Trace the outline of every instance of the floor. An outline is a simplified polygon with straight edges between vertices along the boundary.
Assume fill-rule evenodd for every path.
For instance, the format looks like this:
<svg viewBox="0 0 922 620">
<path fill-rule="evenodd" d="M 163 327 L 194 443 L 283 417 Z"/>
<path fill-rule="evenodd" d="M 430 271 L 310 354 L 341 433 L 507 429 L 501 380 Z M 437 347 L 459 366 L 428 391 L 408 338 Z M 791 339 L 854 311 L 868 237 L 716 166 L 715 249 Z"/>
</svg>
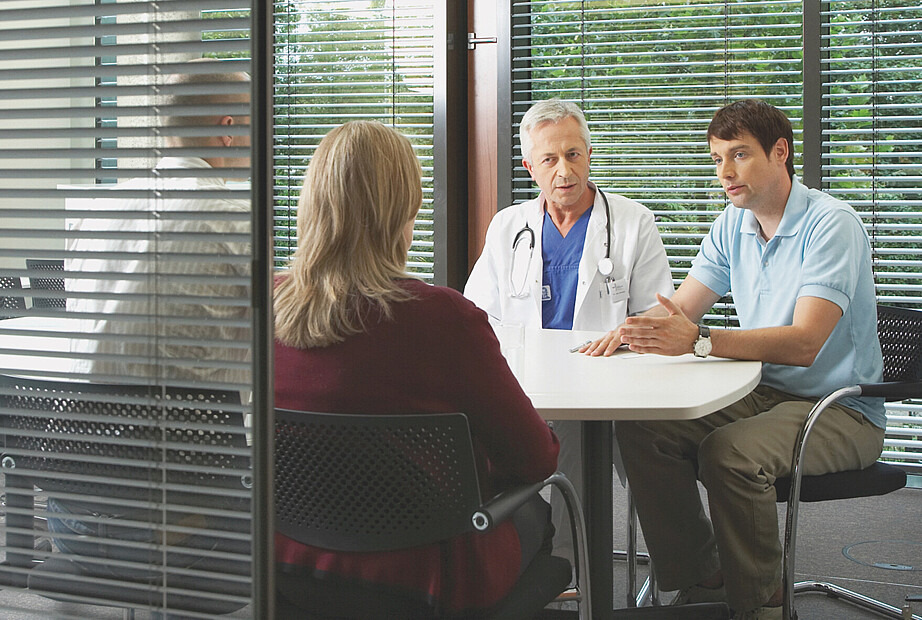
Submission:
<svg viewBox="0 0 922 620">
<path fill-rule="evenodd" d="M 901 608 L 907 595 L 922 595 L 922 487 L 922 480 L 911 476 L 912 488 L 906 488 L 882 497 L 853 500 L 801 504 L 796 553 L 796 581 L 815 580 L 830 582 Z M 868 611 L 858 609 L 820 593 L 805 593 L 795 596 L 795 606 L 800 620 L 862 620 L 881 617 Z M 626 518 L 625 493 L 616 482 L 615 495 L 615 546 L 625 549 L 626 529 L 622 526 Z M 626 605 L 626 567 L 624 563 L 615 561 L 614 593 L 616 605 Z M 638 568 L 638 581 L 642 583 L 648 572 L 644 565 Z M 913 613 L 922 617 L 922 602 L 913 603 Z M 779 523 L 783 524 L 785 505 L 778 505 Z M 669 601 L 669 595 L 664 593 L 662 600 Z M 639 548 L 643 549 L 643 542 L 639 541 Z"/>
<path fill-rule="evenodd" d="M 849 501 L 803 504 L 801 511 L 797 555 L 797 579 L 829 581 L 900 607 L 907 595 L 922 595 L 922 481 L 912 477 L 913 488 L 907 488 L 883 497 Z M 0 617 L 4 620 L 48 619 L 103 620 L 124 618 L 119 609 L 60 603 L 16 590 L 2 590 L 0 594 Z M 866 611 L 859 610 L 821 594 L 804 594 L 796 596 L 796 609 L 801 620 L 862 620 L 880 617 Z M 615 547 L 625 548 L 625 491 L 615 483 Z M 614 561 L 614 587 L 615 605 L 626 605 L 626 567 L 623 561 Z M 246 608 L 233 614 L 219 617 L 230 619 L 250 618 L 250 610 Z M 147 611 L 138 610 L 136 620 L 147 620 L 150 616 Z M 646 577 L 647 567 L 642 565 L 638 570 L 640 582 Z M 915 603 L 913 612 L 922 617 L 922 603 Z M 779 506 L 779 518 L 783 518 L 783 506 Z M 663 593 L 663 600 L 668 600 L 668 593 Z"/>
</svg>

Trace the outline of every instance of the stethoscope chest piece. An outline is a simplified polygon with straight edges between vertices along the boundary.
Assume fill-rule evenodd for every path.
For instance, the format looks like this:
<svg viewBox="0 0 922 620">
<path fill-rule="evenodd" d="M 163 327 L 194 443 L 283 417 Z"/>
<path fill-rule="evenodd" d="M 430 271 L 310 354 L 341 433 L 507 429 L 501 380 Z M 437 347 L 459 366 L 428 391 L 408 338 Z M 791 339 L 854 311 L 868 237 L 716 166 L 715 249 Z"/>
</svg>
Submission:
<svg viewBox="0 0 922 620">
<path fill-rule="evenodd" d="M 598 263 L 598 269 L 601 275 L 606 276 L 610 276 L 613 271 L 614 267 L 613 263 L 609 257 L 605 257 L 600 259 Z"/>
</svg>

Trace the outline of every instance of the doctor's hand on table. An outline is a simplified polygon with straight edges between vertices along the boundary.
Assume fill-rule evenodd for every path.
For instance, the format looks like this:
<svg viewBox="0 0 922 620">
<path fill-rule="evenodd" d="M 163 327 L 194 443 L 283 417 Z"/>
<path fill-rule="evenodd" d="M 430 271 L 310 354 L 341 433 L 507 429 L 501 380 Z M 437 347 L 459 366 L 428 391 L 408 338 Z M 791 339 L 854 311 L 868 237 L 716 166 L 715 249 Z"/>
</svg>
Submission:
<svg viewBox="0 0 922 620">
<path fill-rule="evenodd" d="M 698 334 L 698 326 L 688 319 L 679 307 L 669 299 L 657 294 L 660 305 L 652 311 L 643 315 L 628 317 L 624 323 L 601 338 L 581 348 L 580 352 L 593 356 L 611 356 L 622 344 L 628 346 L 630 350 L 639 353 L 653 353 L 661 355 L 674 356 L 691 353 Z"/>
</svg>

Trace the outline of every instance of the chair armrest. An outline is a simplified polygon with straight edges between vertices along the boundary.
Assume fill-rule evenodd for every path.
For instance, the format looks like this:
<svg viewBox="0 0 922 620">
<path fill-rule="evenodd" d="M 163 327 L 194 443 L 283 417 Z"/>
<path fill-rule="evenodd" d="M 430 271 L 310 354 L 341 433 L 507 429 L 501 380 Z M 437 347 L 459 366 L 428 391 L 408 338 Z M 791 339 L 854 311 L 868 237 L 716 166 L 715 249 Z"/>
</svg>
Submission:
<svg viewBox="0 0 922 620">
<path fill-rule="evenodd" d="M 872 397 L 883 397 L 889 401 L 893 401 L 902 400 L 910 398 L 922 398 L 922 381 L 904 381 L 900 382 L 889 382 L 865 384 L 858 385 L 861 391 L 861 396 Z"/>
<path fill-rule="evenodd" d="M 556 486 L 562 495 L 569 514 L 575 553 L 576 582 L 581 600 L 579 607 L 579 620 L 588 620 L 592 608 L 590 577 L 588 567 L 588 542 L 586 538 L 585 518 L 580 501 L 573 483 L 559 470 L 542 482 L 521 486 L 501 493 L 480 507 L 472 517 L 474 528 L 479 531 L 486 531 L 511 516 L 516 509 L 546 486 Z"/>
<path fill-rule="evenodd" d="M 472 516 L 473 527 L 479 531 L 487 531 L 511 516 L 515 511 L 544 487 L 547 483 L 543 481 L 527 485 L 519 486 L 501 493 L 482 505 Z"/>
</svg>

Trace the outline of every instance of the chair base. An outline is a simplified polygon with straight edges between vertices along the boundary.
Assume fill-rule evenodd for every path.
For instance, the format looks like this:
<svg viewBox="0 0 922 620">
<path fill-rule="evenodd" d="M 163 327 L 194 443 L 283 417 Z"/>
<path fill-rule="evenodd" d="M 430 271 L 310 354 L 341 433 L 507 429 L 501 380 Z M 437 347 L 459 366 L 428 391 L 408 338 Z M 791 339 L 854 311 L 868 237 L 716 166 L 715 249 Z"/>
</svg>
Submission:
<svg viewBox="0 0 922 620">
<path fill-rule="evenodd" d="M 794 584 L 794 594 L 814 592 L 822 593 L 832 598 L 836 598 L 853 605 L 887 617 L 899 620 L 904 618 L 901 609 L 828 582 L 814 581 L 802 581 Z M 912 615 L 912 620 L 922 620 L 919 615 Z"/>
</svg>

